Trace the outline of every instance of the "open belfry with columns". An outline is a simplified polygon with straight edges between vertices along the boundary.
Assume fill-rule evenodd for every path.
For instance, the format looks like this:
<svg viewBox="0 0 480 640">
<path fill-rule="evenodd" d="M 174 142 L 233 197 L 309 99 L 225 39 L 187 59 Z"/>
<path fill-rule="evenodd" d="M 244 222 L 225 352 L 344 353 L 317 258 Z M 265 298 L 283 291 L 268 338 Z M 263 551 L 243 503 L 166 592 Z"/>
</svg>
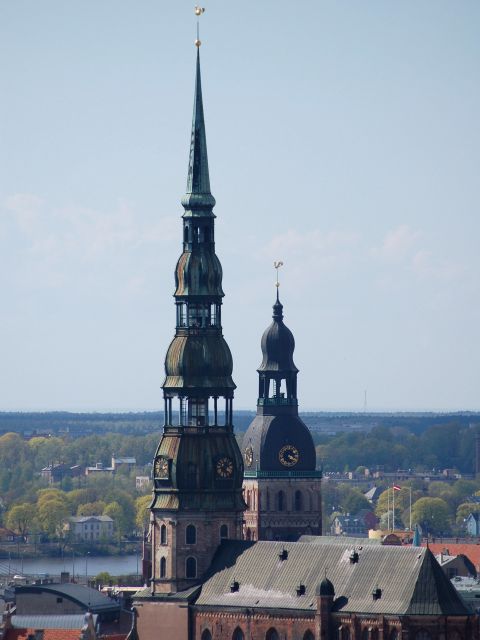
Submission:
<svg viewBox="0 0 480 640">
<path fill-rule="evenodd" d="M 284 322 L 278 287 L 272 321 L 261 338 L 262 359 L 258 371 L 259 386 L 257 413 L 243 438 L 242 450 L 238 447 L 233 425 L 233 360 L 222 329 L 222 268 L 215 251 L 215 198 L 211 195 L 200 69 L 200 41 L 197 35 L 197 49 L 193 117 L 186 193 L 181 203 L 184 209 L 179 240 L 183 247 L 175 269 L 175 335 L 166 354 L 163 386 L 165 421 L 153 465 L 154 487 L 150 509 L 150 525 L 143 563 L 147 585 L 134 596 L 135 623 L 129 640 L 356 640 L 458 640 L 479 639 L 479 617 L 465 605 L 428 548 L 385 545 L 376 540 L 321 537 L 321 471 L 317 468 L 313 439 L 298 413 L 297 369 L 293 359 L 295 340 Z M 195 12 L 199 17 L 204 10 L 196 6 Z"/>
</svg>

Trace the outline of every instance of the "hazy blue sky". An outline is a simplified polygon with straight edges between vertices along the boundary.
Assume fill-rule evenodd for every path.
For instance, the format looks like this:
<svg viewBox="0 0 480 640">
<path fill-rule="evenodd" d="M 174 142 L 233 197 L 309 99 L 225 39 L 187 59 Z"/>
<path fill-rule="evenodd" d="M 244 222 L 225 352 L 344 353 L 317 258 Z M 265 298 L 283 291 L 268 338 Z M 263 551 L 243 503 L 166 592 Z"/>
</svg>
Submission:
<svg viewBox="0 0 480 640">
<path fill-rule="evenodd" d="M 479 173 L 480 161 L 480 4 L 479 0 L 251 1 L 205 0 L 201 28 L 203 85 L 212 191 L 217 201 L 217 251 L 224 267 L 224 333 L 234 355 L 237 408 L 255 408 L 261 333 L 269 323 L 274 296 L 273 259 L 284 260 L 281 291 L 286 323 L 295 334 L 301 409 L 361 409 L 366 388 L 369 409 L 480 409 Z M 181 198 L 185 189 L 194 83 L 195 31 L 194 2 L 156 0 L 3 0 L 0 13 L 0 409 L 160 409 L 164 354 L 174 331 L 173 270 L 181 248 Z"/>
</svg>

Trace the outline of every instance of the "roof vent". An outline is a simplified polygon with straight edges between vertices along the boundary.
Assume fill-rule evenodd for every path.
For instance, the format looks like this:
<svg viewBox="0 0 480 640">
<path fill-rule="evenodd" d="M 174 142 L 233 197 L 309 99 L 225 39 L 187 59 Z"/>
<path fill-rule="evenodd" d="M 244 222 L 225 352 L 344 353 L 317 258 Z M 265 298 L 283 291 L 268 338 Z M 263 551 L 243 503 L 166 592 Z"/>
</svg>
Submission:
<svg viewBox="0 0 480 640">
<path fill-rule="evenodd" d="M 306 588 L 304 584 L 300 583 L 301 584 L 297 585 L 296 590 L 297 596 L 301 596 L 305 594 L 306 590 Z"/>
<path fill-rule="evenodd" d="M 372 592 L 372 596 L 374 601 L 375 601 L 381 598 L 382 594 L 382 590 L 377 586 Z"/>
<path fill-rule="evenodd" d="M 359 559 L 359 555 L 357 551 L 354 548 L 350 554 L 349 559 L 351 564 L 355 564 L 358 563 Z"/>
<path fill-rule="evenodd" d="M 240 586 L 238 581 L 234 580 L 231 584 L 230 586 L 230 590 L 232 593 L 240 591 L 239 590 L 239 586 Z"/>
<path fill-rule="evenodd" d="M 288 557 L 288 549 L 287 551 L 284 547 L 281 552 L 279 554 L 279 559 L 282 561 L 286 560 Z"/>
</svg>

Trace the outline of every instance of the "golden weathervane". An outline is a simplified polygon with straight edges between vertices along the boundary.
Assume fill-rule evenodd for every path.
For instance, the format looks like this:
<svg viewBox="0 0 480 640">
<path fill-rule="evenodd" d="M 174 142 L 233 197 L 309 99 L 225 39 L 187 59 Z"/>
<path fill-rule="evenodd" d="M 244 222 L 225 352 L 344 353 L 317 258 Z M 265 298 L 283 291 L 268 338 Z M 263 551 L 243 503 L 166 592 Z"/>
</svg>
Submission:
<svg viewBox="0 0 480 640">
<path fill-rule="evenodd" d="M 195 45 L 198 49 L 201 45 L 201 41 L 199 38 L 199 17 L 205 12 L 205 8 L 196 5 L 194 10 L 195 14 L 197 17 L 197 37 L 195 41 Z"/>
</svg>

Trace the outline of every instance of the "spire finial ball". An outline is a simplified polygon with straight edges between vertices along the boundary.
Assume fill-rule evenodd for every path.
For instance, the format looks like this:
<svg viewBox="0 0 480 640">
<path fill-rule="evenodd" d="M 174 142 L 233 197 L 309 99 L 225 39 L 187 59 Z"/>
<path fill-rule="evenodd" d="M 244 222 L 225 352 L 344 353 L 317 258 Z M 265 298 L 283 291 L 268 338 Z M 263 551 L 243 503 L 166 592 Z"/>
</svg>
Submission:
<svg viewBox="0 0 480 640">
<path fill-rule="evenodd" d="M 200 39 L 196 39 L 195 41 L 195 45 L 198 49 L 201 45 L 201 41 Z"/>
<path fill-rule="evenodd" d="M 205 8 L 201 7 L 197 5 L 194 10 L 196 16 L 199 16 L 205 12 Z"/>
</svg>

